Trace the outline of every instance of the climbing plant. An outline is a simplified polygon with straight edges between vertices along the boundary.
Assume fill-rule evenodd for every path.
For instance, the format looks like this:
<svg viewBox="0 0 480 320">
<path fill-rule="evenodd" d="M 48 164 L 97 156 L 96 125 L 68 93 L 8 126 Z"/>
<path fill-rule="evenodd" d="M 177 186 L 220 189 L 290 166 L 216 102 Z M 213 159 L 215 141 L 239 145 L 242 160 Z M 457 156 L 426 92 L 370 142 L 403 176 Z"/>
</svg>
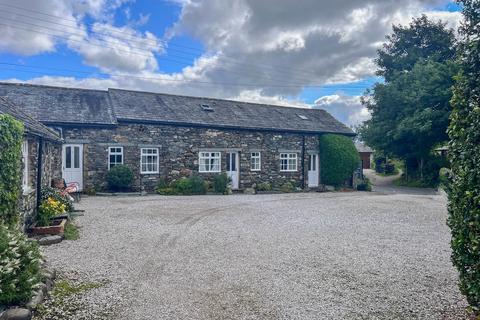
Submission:
<svg viewBox="0 0 480 320">
<path fill-rule="evenodd" d="M 17 222 L 18 216 L 18 208 L 19 198 L 21 194 L 21 149 L 24 131 L 23 124 L 8 115 L 1 114 L 0 117 L 0 202 L 0 221 L 8 225 L 13 225 Z"/>
<path fill-rule="evenodd" d="M 320 136 L 320 153 L 321 175 L 322 184 L 337 186 L 341 186 L 345 181 L 351 177 L 354 172 L 359 166 L 360 160 L 359 155 L 351 138 L 344 136 L 332 134 L 325 134 Z"/>
</svg>

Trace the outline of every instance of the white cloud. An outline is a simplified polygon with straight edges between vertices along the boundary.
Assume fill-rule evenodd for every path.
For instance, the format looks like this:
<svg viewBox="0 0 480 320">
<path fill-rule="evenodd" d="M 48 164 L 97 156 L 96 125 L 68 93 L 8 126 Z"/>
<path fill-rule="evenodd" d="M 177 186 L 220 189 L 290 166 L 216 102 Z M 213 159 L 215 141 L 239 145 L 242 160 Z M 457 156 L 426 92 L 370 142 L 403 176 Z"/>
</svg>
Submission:
<svg viewBox="0 0 480 320">
<path fill-rule="evenodd" d="M 348 96 L 335 94 L 321 97 L 315 101 L 314 108 L 324 109 L 334 116 L 336 118 L 347 125 L 352 127 L 356 126 L 360 124 L 364 121 L 370 119 L 370 114 L 367 108 L 361 104 L 360 96 Z"/>
<path fill-rule="evenodd" d="M 121 27 L 115 27 L 109 24 L 95 23 L 92 28 L 92 33 L 85 33 L 83 37 L 72 36 L 68 42 L 69 47 L 81 54 L 86 64 L 97 67 L 106 72 L 138 72 L 146 70 L 153 71 L 157 69 L 158 65 L 154 53 L 164 51 L 155 35 L 149 32 L 142 34 L 127 26 Z"/>
<path fill-rule="evenodd" d="M 425 12 L 430 18 L 443 20 L 453 27 L 461 20 L 461 14 L 455 12 L 431 11 L 432 6 L 448 2 L 444 0 L 304 0 L 300 2 L 291 0 L 168 0 L 182 7 L 179 19 L 166 33 L 163 39 L 170 40 L 182 34 L 199 39 L 207 51 L 189 66 L 177 73 L 159 74 L 159 62 L 156 56 L 163 53 L 161 42 L 152 32 L 138 32 L 136 28 L 148 20 L 148 14 L 133 21 L 128 8 L 122 7 L 121 12 L 130 20 L 123 26 L 113 26 L 115 10 L 131 0 L 47 0 L 41 1 L 9 0 L 5 3 L 64 17 L 61 23 L 70 23 L 72 28 L 58 28 L 57 34 L 68 39 L 62 40 L 51 36 L 0 26 L 0 51 L 28 55 L 54 51 L 57 43 L 66 43 L 70 49 L 80 54 L 85 64 L 94 66 L 111 75 L 110 79 L 77 79 L 69 77 L 39 77 L 30 82 L 104 89 L 113 87 L 205 96 L 211 96 L 302 107 L 309 106 L 295 98 L 307 85 L 354 82 L 374 74 L 376 68 L 373 62 L 377 50 L 391 31 L 392 24 L 408 24 L 414 18 Z M 350 97 L 338 94 L 319 98 L 314 106 L 324 108 L 350 126 L 369 118 L 368 111 L 359 104 L 359 97 Z M 93 31 L 84 23 L 87 15 L 94 21 Z M 16 15 L 15 20 L 33 23 L 31 19 Z M 129 73 L 132 77 L 118 77 L 115 73 Z M 220 85 L 209 85 L 201 82 L 216 83 Z M 0 17 L 9 15 L 1 12 Z"/>
</svg>

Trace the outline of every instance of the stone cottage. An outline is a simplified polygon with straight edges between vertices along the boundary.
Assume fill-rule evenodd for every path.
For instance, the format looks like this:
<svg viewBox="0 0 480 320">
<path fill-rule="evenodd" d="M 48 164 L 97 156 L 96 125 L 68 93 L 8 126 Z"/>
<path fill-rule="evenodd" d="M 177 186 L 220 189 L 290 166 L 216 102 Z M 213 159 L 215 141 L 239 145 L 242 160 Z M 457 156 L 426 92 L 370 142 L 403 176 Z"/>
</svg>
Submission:
<svg viewBox="0 0 480 320">
<path fill-rule="evenodd" d="M 102 190 L 105 186 L 105 176 L 109 169 L 118 164 L 128 165 L 135 174 L 135 188 L 139 190 L 152 190 L 161 178 L 175 179 L 183 175 L 198 174 L 208 179 L 217 174 L 226 173 L 231 177 L 233 189 L 245 189 L 255 183 L 268 182 L 277 187 L 288 181 L 301 188 L 316 188 L 320 185 L 319 134 L 332 133 L 354 136 L 352 131 L 323 110 L 285 107 L 225 100 L 113 89 L 103 91 L 22 84 L 0 83 L 0 96 L 6 96 L 39 121 L 58 132 L 64 140 L 62 155 L 62 174 L 67 182 L 78 182 L 83 190 Z"/>
<path fill-rule="evenodd" d="M 40 203 L 40 195 L 42 186 L 50 185 L 51 179 L 61 177 L 61 152 L 62 142 L 58 133 L 47 127 L 31 117 L 24 110 L 0 95 L 0 114 L 8 114 L 17 120 L 23 123 L 25 131 L 24 140 L 22 146 L 22 186 L 21 209 L 23 216 L 22 222 L 24 226 L 29 225 L 34 214 Z"/>
</svg>

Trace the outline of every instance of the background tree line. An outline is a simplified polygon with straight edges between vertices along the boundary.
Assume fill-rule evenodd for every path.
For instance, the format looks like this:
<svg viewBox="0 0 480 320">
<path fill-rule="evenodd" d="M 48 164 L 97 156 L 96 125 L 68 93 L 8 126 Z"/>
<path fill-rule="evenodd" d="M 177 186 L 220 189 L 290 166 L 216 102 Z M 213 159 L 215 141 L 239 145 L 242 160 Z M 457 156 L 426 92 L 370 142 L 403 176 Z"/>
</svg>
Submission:
<svg viewBox="0 0 480 320">
<path fill-rule="evenodd" d="M 404 175 L 405 180 L 419 180 L 428 185 L 434 185 L 438 180 L 438 172 L 441 167 L 447 165 L 446 160 L 432 152 L 435 147 L 446 145 L 448 139 L 447 130 L 451 108 L 452 88 L 454 84 L 454 77 L 458 72 L 458 64 L 456 60 L 456 41 L 454 31 L 441 22 L 432 22 L 425 16 L 413 20 L 409 26 L 393 26 L 393 33 L 388 36 L 375 61 L 378 68 L 377 75 L 382 76 L 385 82 L 375 84 L 372 90 L 367 91 L 362 100 L 373 116 L 359 128 L 360 136 L 367 144 L 386 156 L 401 160 L 405 162 Z"/>
</svg>

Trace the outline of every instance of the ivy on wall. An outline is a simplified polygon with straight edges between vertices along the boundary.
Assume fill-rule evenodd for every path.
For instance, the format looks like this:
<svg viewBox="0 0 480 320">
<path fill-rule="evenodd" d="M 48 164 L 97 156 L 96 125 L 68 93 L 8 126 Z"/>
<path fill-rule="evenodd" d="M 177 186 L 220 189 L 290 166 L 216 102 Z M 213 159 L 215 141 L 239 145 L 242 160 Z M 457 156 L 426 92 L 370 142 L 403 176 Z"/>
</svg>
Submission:
<svg viewBox="0 0 480 320">
<path fill-rule="evenodd" d="M 332 134 L 325 134 L 320 136 L 320 155 L 321 175 L 322 183 L 327 185 L 340 186 L 348 179 L 351 177 L 354 172 L 359 166 L 360 160 L 359 155 L 351 138 L 345 136 Z"/>
<path fill-rule="evenodd" d="M 8 225 L 13 225 L 17 223 L 18 215 L 18 205 L 21 194 L 21 166 L 22 156 L 21 149 L 23 140 L 24 128 L 22 123 L 10 116 L 1 114 L 0 117 L 0 202 L 0 221 Z"/>
</svg>

